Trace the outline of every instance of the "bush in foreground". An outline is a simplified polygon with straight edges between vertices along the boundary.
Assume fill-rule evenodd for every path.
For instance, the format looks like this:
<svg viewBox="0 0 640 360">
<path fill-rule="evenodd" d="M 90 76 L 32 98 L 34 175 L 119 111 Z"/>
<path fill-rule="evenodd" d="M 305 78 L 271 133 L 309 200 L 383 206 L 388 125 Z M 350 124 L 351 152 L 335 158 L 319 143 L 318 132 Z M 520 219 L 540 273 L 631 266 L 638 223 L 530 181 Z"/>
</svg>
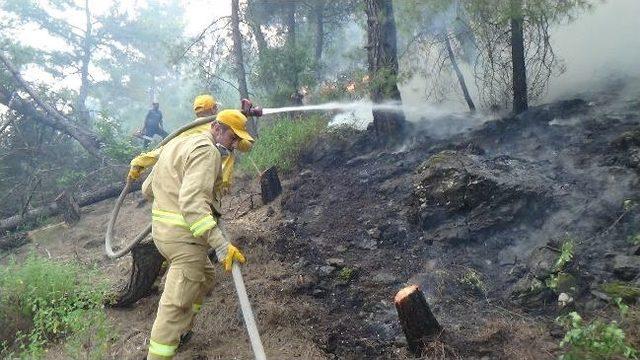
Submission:
<svg viewBox="0 0 640 360">
<path fill-rule="evenodd" d="M 103 358 L 106 353 L 111 335 L 103 305 L 107 287 L 105 283 L 97 280 L 96 274 L 75 263 L 62 263 L 38 257 L 32 255 L 20 264 L 13 262 L 0 270 L 0 358 L 39 358 L 44 355 L 45 347 L 53 342 L 64 339 L 67 353 L 73 358 Z"/>
</svg>

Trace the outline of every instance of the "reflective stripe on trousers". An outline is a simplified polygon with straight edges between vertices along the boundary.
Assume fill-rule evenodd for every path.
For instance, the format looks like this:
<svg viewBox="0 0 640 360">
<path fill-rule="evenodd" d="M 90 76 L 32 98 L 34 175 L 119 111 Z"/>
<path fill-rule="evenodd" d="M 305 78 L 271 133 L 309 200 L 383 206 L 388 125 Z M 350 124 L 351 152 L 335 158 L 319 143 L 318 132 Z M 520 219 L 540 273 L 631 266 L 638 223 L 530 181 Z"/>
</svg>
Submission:
<svg viewBox="0 0 640 360">
<path fill-rule="evenodd" d="M 155 342 L 156 341 L 150 340 L 149 351 L 150 354 L 171 358 L 175 355 L 177 347 L 179 346 L 176 345 L 167 345 Z"/>
</svg>

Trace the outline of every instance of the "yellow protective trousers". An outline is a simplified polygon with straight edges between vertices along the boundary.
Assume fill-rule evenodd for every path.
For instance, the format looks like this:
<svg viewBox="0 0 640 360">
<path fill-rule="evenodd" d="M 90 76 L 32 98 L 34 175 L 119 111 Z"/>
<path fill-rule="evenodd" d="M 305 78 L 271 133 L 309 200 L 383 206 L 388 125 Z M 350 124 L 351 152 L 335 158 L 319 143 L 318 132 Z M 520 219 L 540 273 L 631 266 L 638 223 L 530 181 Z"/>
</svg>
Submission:
<svg viewBox="0 0 640 360">
<path fill-rule="evenodd" d="M 199 311 L 204 297 L 210 291 L 214 284 L 214 268 L 207 255 L 207 247 L 202 245 L 179 242 L 154 241 L 159 251 L 169 262 L 164 289 L 159 303 L 157 315 L 152 328 L 147 359 L 170 359 L 174 356 L 179 343 L 180 335 L 190 330 L 194 320 L 195 314 Z"/>
</svg>

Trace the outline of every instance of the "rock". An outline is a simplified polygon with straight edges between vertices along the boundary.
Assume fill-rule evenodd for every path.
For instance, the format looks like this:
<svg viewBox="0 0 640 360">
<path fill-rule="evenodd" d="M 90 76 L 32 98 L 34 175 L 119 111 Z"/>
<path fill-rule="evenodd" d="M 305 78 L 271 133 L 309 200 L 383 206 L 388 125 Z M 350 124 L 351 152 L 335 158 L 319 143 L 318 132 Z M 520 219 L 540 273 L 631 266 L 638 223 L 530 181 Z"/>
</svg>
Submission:
<svg viewBox="0 0 640 360">
<path fill-rule="evenodd" d="M 557 325 L 558 324 L 552 324 L 552 328 L 550 329 L 549 334 L 554 338 L 558 339 L 563 338 L 566 332 L 562 327 Z"/>
<path fill-rule="evenodd" d="M 301 257 L 291 266 L 295 269 L 300 269 L 308 265 L 309 263 L 308 261 Z"/>
<path fill-rule="evenodd" d="M 376 239 L 380 239 L 381 232 L 379 228 L 377 227 L 373 227 L 375 228 L 368 229 L 367 232 L 371 238 Z"/>
<path fill-rule="evenodd" d="M 611 301 L 611 297 L 604 293 L 596 290 L 592 290 L 591 293 L 593 295 L 598 299 L 602 300 L 606 302 L 607 302 Z"/>
<path fill-rule="evenodd" d="M 411 208 L 409 216 L 412 222 L 435 235 L 437 240 L 446 241 L 461 241 L 485 238 L 486 232 L 520 223 L 536 225 L 544 221 L 546 213 L 553 208 L 556 189 L 548 186 L 554 182 L 543 175 L 539 165 L 533 162 L 504 155 L 493 158 L 447 150 L 432 156 L 417 169 L 414 179 L 414 188 L 408 204 Z"/>
<path fill-rule="evenodd" d="M 395 283 L 399 281 L 398 280 L 397 277 L 389 273 L 378 273 L 370 279 L 370 282 L 375 285 L 390 285 Z"/>
<path fill-rule="evenodd" d="M 405 336 L 403 335 L 397 335 L 394 339 L 394 346 L 401 348 L 403 348 L 407 346 L 407 341 Z"/>
<path fill-rule="evenodd" d="M 527 259 L 526 263 L 529 270 L 533 276 L 539 279 L 546 278 L 551 274 L 555 265 L 558 255 L 556 252 L 547 247 L 540 247 L 533 250 Z"/>
<path fill-rule="evenodd" d="M 573 297 L 569 296 L 568 294 L 563 292 L 564 293 L 560 293 L 558 297 L 558 305 L 562 308 L 566 306 L 574 301 Z"/>
<path fill-rule="evenodd" d="M 377 249 L 377 243 L 374 239 L 368 238 L 364 238 L 359 241 L 355 244 L 358 248 L 368 250 L 373 250 Z"/>
<path fill-rule="evenodd" d="M 325 292 L 325 290 L 320 288 L 317 288 L 312 291 L 312 296 L 317 297 L 315 298 L 324 296 Z"/>
<path fill-rule="evenodd" d="M 275 214 L 275 210 L 270 206 L 267 208 L 266 215 L 267 217 L 271 217 Z"/>
<path fill-rule="evenodd" d="M 320 274 L 326 275 L 329 275 L 337 269 L 333 266 L 328 265 L 319 267 Z"/>
<path fill-rule="evenodd" d="M 616 255 L 613 259 L 613 272 L 616 276 L 622 280 L 629 281 L 634 279 L 640 272 L 640 257 L 636 256 Z"/>
<path fill-rule="evenodd" d="M 336 251 L 340 253 L 343 253 L 347 251 L 347 247 L 343 245 L 340 245 L 336 246 Z"/>
<path fill-rule="evenodd" d="M 299 173 L 299 175 L 301 178 L 310 177 L 312 175 L 312 171 L 309 169 L 305 169 Z"/>
<path fill-rule="evenodd" d="M 340 267 L 344 266 L 345 261 L 341 258 L 327 258 L 325 262 L 329 265 L 335 267 Z"/>
<path fill-rule="evenodd" d="M 634 245 L 630 250 L 630 255 L 640 255 L 640 245 Z"/>
<path fill-rule="evenodd" d="M 385 243 L 390 244 L 401 244 L 405 242 L 407 235 L 407 231 L 406 227 L 395 223 L 387 224 L 381 227 L 381 231 L 380 240 Z"/>
</svg>

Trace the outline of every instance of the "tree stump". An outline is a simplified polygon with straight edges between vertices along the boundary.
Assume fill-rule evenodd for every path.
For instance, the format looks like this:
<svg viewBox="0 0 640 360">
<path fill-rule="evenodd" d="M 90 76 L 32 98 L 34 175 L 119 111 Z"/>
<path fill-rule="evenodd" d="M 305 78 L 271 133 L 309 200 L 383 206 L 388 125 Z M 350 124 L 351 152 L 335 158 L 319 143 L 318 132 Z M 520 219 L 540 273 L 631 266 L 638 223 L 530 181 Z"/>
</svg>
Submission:
<svg viewBox="0 0 640 360">
<path fill-rule="evenodd" d="M 114 307 L 126 307 L 151 294 L 153 286 L 161 271 L 162 264 L 164 260 L 163 256 L 161 255 L 152 241 L 141 242 L 132 249 L 132 268 L 128 284 L 120 291 L 115 300 L 110 305 Z"/>
<path fill-rule="evenodd" d="M 70 225 L 74 225 L 76 223 L 80 220 L 80 209 L 78 204 L 74 198 L 69 194 L 65 190 L 54 200 L 59 210 L 62 215 L 65 222 Z"/>
<path fill-rule="evenodd" d="M 280 180 L 278 176 L 277 169 L 274 167 L 270 167 L 262 173 L 260 177 L 261 193 L 262 201 L 265 205 L 274 200 L 277 196 L 281 194 L 282 190 Z"/>
<path fill-rule="evenodd" d="M 421 356 L 424 349 L 425 344 L 441 333 L 442 329 L 438 322 L 432 313 L 421 290 L 415 285 L 411 285 L 399 291 L 395 296 L 394 300 L 401 326 L 406 337 L 409 349 L 414 355 Z"/>
</svg>

